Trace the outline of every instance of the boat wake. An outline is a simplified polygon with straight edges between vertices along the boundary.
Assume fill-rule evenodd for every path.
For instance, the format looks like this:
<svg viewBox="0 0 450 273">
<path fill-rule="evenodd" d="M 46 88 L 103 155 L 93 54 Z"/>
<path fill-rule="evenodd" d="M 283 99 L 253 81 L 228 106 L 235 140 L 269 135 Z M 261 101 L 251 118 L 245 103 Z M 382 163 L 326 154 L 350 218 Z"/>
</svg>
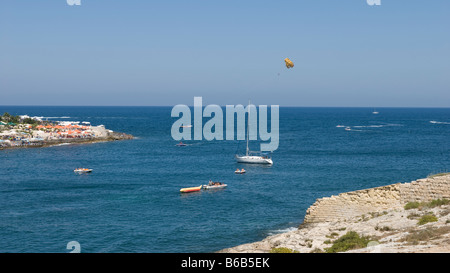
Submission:
<svg viewBox="0 0 450 273">
<path fill-rule="evenodd" d="M 446 122 L 434 121 L 430 121 L 430 123 L 435 124 L 441 124 L 450 125 L 450 122 Z"/>
<path fill-rule="evenodd" d="M 404 126 L 400 124 L 375 124 L 373 125 L 356 125 L 352 126 L 344 125 L 338 125 L 335 127 L 340 128 L 345 128 L 346 131 L 371 131 L 369 130 L 362 130 L 360 129 L 371 128 L 380 128 L 387 127 L 400 126 Z"/>
</svg>

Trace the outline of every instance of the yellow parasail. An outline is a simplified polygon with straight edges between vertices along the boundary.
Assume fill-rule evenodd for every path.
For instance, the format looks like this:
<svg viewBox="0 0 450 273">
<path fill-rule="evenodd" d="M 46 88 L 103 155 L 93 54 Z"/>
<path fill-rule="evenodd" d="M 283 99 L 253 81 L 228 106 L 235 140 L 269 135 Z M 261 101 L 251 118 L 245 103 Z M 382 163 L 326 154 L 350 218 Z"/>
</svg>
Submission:
<svg viewBox="0 0 450 273">
<path fill-rule="evenodd" d="M 284 60 L 286 64 L 286 66 L 288 69 L 294 67 L 294 63 L 288 58 L 287 58 Z"/>
</svg>

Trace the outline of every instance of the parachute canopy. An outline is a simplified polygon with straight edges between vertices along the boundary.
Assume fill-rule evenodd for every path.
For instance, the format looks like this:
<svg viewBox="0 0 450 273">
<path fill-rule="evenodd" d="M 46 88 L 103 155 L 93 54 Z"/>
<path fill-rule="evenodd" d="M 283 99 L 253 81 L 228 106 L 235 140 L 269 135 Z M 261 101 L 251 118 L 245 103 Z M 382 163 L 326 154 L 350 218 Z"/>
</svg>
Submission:
<svg viewBox="0 0 450 273">
<path fill-rule="evenodd" d="M 287 58 L 284 60 L 286 64 L 286 66 L 288 69 L 294 67 L 294 63 L 288 58 Z"/>
</svg>

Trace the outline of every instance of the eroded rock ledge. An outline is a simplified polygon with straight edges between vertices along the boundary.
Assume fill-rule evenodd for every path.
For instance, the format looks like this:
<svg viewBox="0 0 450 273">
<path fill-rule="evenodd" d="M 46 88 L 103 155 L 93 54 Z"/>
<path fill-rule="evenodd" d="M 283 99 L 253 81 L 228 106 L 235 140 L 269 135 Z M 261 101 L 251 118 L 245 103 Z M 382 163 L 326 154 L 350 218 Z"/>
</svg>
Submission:
<svg viewBox="0 0 450 273">
<path fill-rule="evenodd" d="M 300 252 L 307 252 L 322 251 L 330 246 L 330 241 L 343 235 L 349 231 L 354 231 L 363 236 L 377 237 L 377 247 L 373 249 L 369 248 L 354 250 L 354 252 L 450 252 L 450 205 L 445 205 L 425 210 L 419 208 L 407 210 L 403 207 L 409 202 L 427 202 L 438 199 L 450 199 L 450 174 L 443 174 L 406 183 L 401 183 L 344 193 L 334 196 L 317 199 L 315 203 L 308 209 L 303 223 L 298 230 L 270 236 L 259 242 L 252 243 L 221 250 L 220 253 L 266 253 L 275 248 L 283 247 Z M 437 221 L 418 226 L 418 218 L 426 214 L 432 214 L 437 216 Z M 429 233 L 433 231 L 438 235 L 427 238 L 420 238 L 413 245 L 414 234 Z"/>
</svg>

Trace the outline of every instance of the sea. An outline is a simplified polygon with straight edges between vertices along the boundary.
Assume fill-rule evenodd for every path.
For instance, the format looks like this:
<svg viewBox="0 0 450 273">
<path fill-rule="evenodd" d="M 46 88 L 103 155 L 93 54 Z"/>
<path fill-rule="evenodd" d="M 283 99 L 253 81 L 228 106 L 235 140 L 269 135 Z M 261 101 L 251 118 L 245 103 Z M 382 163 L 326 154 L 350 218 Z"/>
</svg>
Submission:
<svg viewBox="0 0 450 273">
<path fill-rule="evenodd" d="M 70 242 L 76 242 L 81 252 L 94 253 L 206 253 L 260 240 L 271 235 L 296 229 L 302 222 L 307 209 L 318 199 L 345 192 L 410 181 L 450 170 L 450 108 L 377 108 L 378 114 L 373 114 L 373 108 L 280 107 L 279 126 L 279 148 L 271 154 L 274 164 L 270 166 L 235 163 L 235 152 L 245 152 L 245 141 L 231 140 L 196 140 L 184 141 L 188 146 L 179 147 L 171 135 L 172 124 L 178 119 L 171 116 L 172 107 L 96 107 L 0 106 L 0 111 L 16 115 L 42 116 L 46 119 L 57 121 L 87 121 L 94 125 L 103 125 L 108 129 L 133 135 L 136 139 L 102 143 L 61 145 L 43 148 L 10 149 L 0 150 L 0 252 L 66 253 L 72 250 Z M 181 194 L 179 189 L 207 184 L 210 179 L 226 183 L 228 187 L 221 190 L 207 190 L 186 194 Z M 88 174 L 77 174 L 72 171 L 79 167 L 90 168 L 94 171 Z M 260 142 L 250 141 L 250 150 L 258 150 Z M 241 176 L 234 173 L 238 167 L 248 171 Z"/>
</svg>

